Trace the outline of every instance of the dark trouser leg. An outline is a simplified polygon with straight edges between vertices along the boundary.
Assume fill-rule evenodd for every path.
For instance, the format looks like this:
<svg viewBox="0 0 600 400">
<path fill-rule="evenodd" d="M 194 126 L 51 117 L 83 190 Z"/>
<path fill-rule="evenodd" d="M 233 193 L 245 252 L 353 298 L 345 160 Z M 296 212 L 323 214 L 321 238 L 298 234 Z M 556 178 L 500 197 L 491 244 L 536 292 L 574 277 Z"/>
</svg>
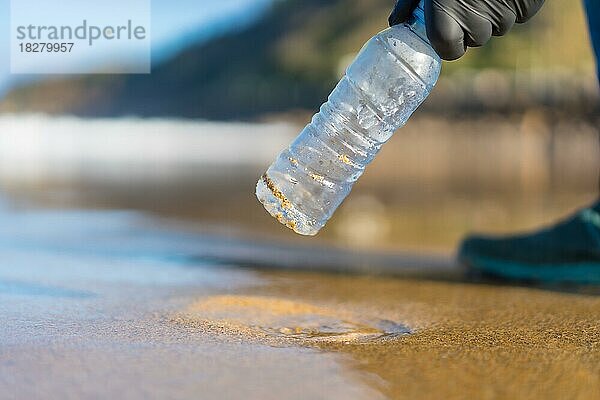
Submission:
<svg viewBox="0 0 600 400">
<path fill-rule="evenodd" d="M 596 63 L 598 74 L 598 78 L 600 81 L 600 0 L 584 0 L 588 22 L 588 25 L 593 48 L 596 56 Z M 599 188 L 600 186 L 600 174 L 599 176 Z"/>
<path fill-rule="evenodd" d="M 599 79 L 600 77 L 600 1 L 596 0 L 584 0 L 588 21 L 589 31 L 596 58 Z"/>
</svg>

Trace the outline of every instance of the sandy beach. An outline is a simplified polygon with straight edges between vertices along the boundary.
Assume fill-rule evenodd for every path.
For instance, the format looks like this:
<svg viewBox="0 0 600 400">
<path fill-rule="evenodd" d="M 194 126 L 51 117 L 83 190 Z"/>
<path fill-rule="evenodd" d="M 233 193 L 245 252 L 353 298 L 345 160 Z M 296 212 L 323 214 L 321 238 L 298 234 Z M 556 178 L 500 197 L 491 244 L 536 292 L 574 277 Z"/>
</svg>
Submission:
<svg viewBox="0 0 600 400">
<path fill-rule="evenodd" d="M 330 272 L 276 271 L 277 259 L 262 261 L 267 268 L 242 268 L 234 262 L 225 262 L 248 245 L 242 241 L 229 241 L 219 262 L 214 252 L 219 238 L 161 227 L 154 219 L 132 212 L 108 211 L 47 211 L 5 210 L 0 235 L 0 391 L 4 398 L 180 398 L 269 399 L 488 398 L 593 398 L 600 390 L 600 300 L 589 287 L 578 294 L 463 280 L 462 274 L 418 276 L 410 267 L 416 259 L 398 257 L 396 276 L 343 275 Z M 294 253 L 294 247 L 274 252 L 279 259 Z M 209 248 L 214 249 L 209 258 L 202 255 Z M 404 268 L 411 276 L 401 276 Z"/>
</svg>

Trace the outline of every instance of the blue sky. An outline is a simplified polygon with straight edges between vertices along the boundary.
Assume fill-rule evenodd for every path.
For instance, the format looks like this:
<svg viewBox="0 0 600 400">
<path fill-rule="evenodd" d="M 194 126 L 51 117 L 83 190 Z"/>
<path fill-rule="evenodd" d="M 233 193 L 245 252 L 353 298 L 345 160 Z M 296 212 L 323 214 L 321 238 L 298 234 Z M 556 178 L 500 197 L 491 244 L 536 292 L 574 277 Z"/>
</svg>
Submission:
<svg viewBox="0 0 600 400">
<path fill-rule="evenodd" d="M 190 42 L 205 38 L 226 30 L 238 28 L 252 21 L 273 1 L 271 0 L 152 0 L 152 24 L 151 31 L 153 58 L 157 61 L 173 54 Z M 0 0 L 0 24 L 3 28 L 4 33 L 0 35 L 0 94 L 12 82 L 23 77 L 10 75 L 9 71 L 10 21 L 10 0 Z M 234 22 L 230 28 L 230 20 Z M 36 78 L 44 78 L 44 75 Z"/>
</svg>

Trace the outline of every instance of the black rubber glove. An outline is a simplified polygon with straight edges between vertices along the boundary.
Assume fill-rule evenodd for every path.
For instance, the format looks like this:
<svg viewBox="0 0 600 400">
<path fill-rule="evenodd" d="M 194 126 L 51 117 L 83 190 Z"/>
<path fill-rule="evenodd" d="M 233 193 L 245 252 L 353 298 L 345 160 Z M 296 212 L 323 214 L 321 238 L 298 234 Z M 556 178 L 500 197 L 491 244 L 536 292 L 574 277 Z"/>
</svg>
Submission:
<svg viewBox="0 0 600 400">
<path fill-rule="evenodd" d="M 483 45 L 493 36 L 501 36 L 507 33 L 515 23 L 524 23 L 536 14 L 543 4 L 545 0 L 425 0 L 425 14 L 427 33 L 429 40 L 440 57 L 446 60 L 454 60 L 459 58 L 463 55 L 468 47 L 478 47 Z M 389 18 L 390 26 L 404 22 L 411 14 L 418 4 L 420 0 L 398 0 L 396 5 Z"/>
</svg>

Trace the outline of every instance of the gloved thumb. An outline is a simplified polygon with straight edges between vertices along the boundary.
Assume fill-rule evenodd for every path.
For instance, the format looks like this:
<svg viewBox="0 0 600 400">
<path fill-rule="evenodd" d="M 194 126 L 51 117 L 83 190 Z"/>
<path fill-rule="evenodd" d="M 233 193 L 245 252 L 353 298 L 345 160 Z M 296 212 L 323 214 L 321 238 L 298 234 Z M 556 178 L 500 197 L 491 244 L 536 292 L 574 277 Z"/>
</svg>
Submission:
<svg viewBox="0 0 600 400">
<path fill-rule="evenodd" d="M 392 26 L 405 22 L 412 14 L 415 9 L 418 5 L 420 0 L 397 0 L 396 4 L 388 19 L 389 25 Z"/>
</svg>

